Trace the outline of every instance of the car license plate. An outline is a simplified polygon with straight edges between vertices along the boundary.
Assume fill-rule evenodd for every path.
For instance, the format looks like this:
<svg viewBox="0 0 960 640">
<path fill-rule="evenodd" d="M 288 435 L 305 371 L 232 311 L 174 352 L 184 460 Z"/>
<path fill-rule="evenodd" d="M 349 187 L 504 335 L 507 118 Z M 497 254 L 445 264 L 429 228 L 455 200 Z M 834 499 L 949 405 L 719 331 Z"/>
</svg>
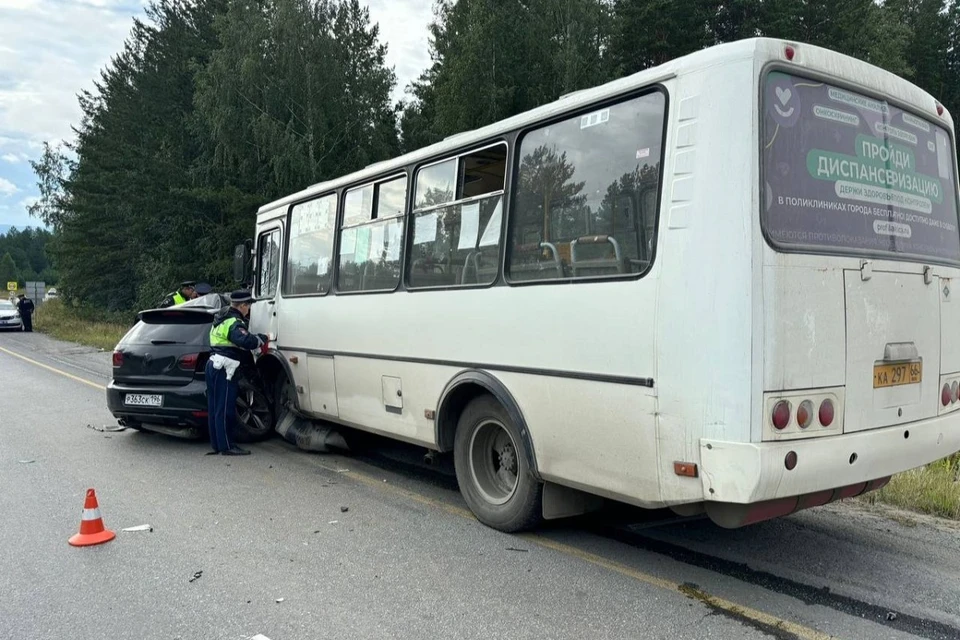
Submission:
<svg viewBox="0 0 960 640">
<path fill-rule="evenodd" d="M 127 393 L 124 399 L 125 405 L 135 406 L 162 407 L 162 395 L 131 394 Z"/>
<path fill-rule="evenodd" d="M 922 380 L 922 361 L 913 361 L 888 364 L 877 364 L 874 366 L 873 383 L 874 388 L 881 388 L 913 384 L 919 384 Z"/>
</svg>

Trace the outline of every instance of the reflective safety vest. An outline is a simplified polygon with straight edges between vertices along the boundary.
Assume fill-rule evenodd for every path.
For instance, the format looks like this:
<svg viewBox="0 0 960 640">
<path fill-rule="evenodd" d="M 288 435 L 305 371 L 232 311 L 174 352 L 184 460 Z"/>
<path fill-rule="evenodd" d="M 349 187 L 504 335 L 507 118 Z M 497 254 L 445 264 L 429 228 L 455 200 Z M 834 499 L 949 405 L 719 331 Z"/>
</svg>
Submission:
<svg viewBox="0 0 960 640">
<path fill-rule="evenodd" d="M 237 322 L 237 318 L 232 317 L 225 320 L 225 321 L 211 328 L 210 335 L 210 347 L 236 347 L 229 339 L 229 332 L 232 326 Z"/>
<path fill-rule="evenodd" d="M 173 304 L 176 305 L 181 304 L 187 302 L 187 299 L 178 291 L 173 294 Z"/>
</svg>

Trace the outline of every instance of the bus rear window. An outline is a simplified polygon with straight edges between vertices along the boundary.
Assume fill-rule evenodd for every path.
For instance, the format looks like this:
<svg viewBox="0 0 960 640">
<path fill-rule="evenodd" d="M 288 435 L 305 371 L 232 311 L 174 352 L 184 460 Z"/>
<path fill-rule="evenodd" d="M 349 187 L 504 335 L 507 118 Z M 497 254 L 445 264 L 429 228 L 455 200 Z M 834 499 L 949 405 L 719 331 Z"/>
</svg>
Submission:
<svg viewBox="0 0 960 640">
<path fill-rule="evenodd" d="M 960 261 L 954 152 L 948 132 L 932 122 L 871 97 L 825 83 L 773 71 L 765 76 L 763 98 L 762 159 L 764 174 L 763 222 L 768 238 L 779 248 L 829 253 L 890 254 L 906 258 L 952 262 Z"/>
</svg>

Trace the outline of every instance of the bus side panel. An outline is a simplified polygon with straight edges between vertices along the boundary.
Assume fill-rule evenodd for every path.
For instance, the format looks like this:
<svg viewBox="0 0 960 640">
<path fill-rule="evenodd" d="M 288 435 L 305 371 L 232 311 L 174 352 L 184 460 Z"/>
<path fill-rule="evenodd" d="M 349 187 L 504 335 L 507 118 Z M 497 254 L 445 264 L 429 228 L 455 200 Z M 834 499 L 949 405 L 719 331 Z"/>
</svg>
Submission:
<svg viewBox="0 0 960 640">
<path fill-rule="evenodd" d="M 434 448 L 436 442 L 434 421 L 425 417 L 425 410 L 435 410 L 441 394 L 447 384 L 462 368 L 346 356 L 337 355 L 335 359 L 336 387 L 341 419 L 345 423 Z"/>
<path fill-rule="evenodd" d="M 682 76 L 674 89 L 668 143 L 673 156 L 668 164 L 661 218 L 660 254 L 661 268 L 657 325 L 657 364 L 659 469 L 663 503 L 674 504 L 704 499 L 701 480 L 676 475 L 673 462 L 699 462 L 701 437 L 749 442 L 751 425 L 753 284 L 751 250 L 755 224 L 752 205 L 757 190 L 753 166 L 756 116 L 752 60 L 746 59 L 723 67 Z"/>
<path fill-rule="evenodd" d="M 658 479 L 654 462 L 657 445 L 655 423 L 656 400 L 652 389 L 628 385 L 522 374 L 493 372 L 508 388 L 521 408 L 530 432 L 541 476 L 546 480 L 644 506 L 660 506 Z"/>
</svg>

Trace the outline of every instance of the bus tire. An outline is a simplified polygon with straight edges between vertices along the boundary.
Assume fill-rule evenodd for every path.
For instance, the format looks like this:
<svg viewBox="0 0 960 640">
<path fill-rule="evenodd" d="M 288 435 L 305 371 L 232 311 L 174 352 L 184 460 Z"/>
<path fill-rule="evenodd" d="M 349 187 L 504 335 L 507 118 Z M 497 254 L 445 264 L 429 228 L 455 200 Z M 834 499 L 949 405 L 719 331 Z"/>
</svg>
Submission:
<svg viewBox="0 0 960 640">
<path fill-rule="evenodd" d="M 489 395 L 484 395 L 471 400 L 459 418 L 454 443 L 455 472 L 461 492 L 470 509 L 481 522 L 493 528 L 510 533 L 532 528 L 541 522 L 543 485 L 532 474 L 529 466 L 526 447 L 519 431 L 502 405 Z"/>
</svg>

